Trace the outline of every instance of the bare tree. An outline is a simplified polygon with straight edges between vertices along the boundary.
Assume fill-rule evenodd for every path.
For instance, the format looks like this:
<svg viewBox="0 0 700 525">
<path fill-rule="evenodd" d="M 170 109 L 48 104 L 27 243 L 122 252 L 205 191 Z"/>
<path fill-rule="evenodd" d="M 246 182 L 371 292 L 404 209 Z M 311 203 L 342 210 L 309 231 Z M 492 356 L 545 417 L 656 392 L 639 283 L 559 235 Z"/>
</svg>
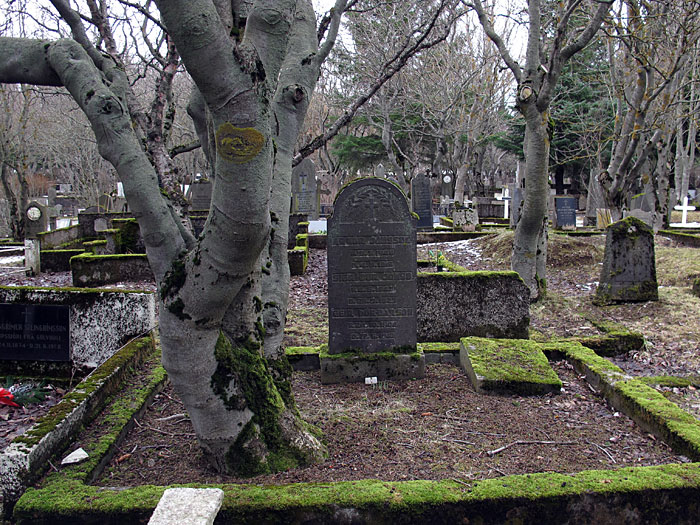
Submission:
<svg viewBox="0 0 700 525">
<path fill-rule="evenodd" d="M 541 294 L 546 283 L 546 229 L 549 188 L 548 171 L 550 138 L 549 107 L 564 64 L 575 54 L 585 47 L 596 34 L 611 6 L 613 0 L 571 0 L 557 4 L 555 12 L 544 12 L 541 0 L 528 0 L 528 34 L 524 68 L 513 58 L 504 41 L 495 29 L 491 9 L 484 6 L 480 0 L 462 2 L 474 9 L 485 32 L 498 48 L 502 58 L 512 73 L 517 83 L 516 104 L 526 123 L 524 146 L 526 164 L 524 205 L 515 233 L 512 261 L 511 266 L 523 279 L 531 291 L 531 300 L 536 300 Z"/>
<path fill-rule="evenodd" d="M 346 0 L 337 0 L 319 47 L 315 15 L 309 0 L 258 1 L 160 0 L 156 2 L 163 22 L 203 100 L 209 129 L 214 131 L 210 147 L 216 175 L 210 211 L 201 236 L 196 240 L 184 229 L 159 186 L 158 176 L 133 123 L 137 111 L 125 70 L 111 53 L 101 53 L 63 2 L 51 2 L 71 24 L 72 39 L 46 41 L 23 38 L 0 38 L 0 82 L 65 86 L 90 121 L 101 153 L 119 173 L 131 209 L 137 217 L 158 287 L 161 340 L 164 365 L 190 416 L 205 456 L 217 470 L 250 473 L 269 471 L 319 459 L 324 449 L 299 418 L 288 381 L 289 368 L 280 345 L 289 277 L 286 256 L 286 237 L 293 147 L 323 62 L 334 42 Z"/>
</svg>

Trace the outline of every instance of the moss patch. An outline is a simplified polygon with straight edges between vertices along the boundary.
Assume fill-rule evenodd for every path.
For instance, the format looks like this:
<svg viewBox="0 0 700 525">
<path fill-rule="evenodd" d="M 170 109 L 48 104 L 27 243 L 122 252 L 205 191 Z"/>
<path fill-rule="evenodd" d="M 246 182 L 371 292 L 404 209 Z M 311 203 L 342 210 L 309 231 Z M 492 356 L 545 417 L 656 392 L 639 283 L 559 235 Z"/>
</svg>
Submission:
<svg viewBox="0 0 700 525">
<path fill-rule="evenodd" d="M 489 339 L 471 337 L 461 339 L 460 362 L 477 391 L 512 392 L 527 394 L 557 392 L 561 389 L 562 383 L 550 366 L 538 343 L 526 340 Z"/>
</svg>

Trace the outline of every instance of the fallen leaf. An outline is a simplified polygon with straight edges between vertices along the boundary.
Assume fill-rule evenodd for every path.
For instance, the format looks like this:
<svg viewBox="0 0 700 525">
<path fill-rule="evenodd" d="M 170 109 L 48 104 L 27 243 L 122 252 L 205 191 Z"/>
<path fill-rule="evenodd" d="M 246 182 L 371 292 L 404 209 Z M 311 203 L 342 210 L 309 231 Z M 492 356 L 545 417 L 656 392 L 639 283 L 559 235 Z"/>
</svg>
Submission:
<svg viewBox="0 0 700 525">
<path fill-rule="evenodd" d="M 131 455 L 132 454 L 128 453 L 117 458 L 116 463 L 119 464 L 125 461 L 131 457 Z"/>
</svg>

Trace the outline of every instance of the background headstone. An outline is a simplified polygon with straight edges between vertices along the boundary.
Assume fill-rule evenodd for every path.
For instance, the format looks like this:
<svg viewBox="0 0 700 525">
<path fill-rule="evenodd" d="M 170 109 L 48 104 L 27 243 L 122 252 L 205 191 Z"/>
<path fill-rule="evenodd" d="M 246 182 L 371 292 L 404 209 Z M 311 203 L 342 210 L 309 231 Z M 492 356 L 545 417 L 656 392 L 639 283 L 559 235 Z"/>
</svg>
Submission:
<svg viewBox="0 0 700 525">
<path fill-rule="evenodd" d="M 291 213 L 303 213 L 308 215 L 310 220 L 315 220 L 319 218 L 320 200 L 320 189 L 316 181 L 315 164 L 310 158 L 306 158 L 292 170 L 292 206 Z"/>
<path fill-rule="evenodd" d="M 380 162 L 375 168 L 374 173 L 375 177 L 381 178 L 385 178 L 386 176 L 386 172 L 384 166 Z"/>
<path fill-rule="evenodd" d="M 623 302 L 636 302 L 658 300 L 658 288 L 655 264 L 654 237 L 652 229 L 646 224 L 637 218 L 630 216 L 609 226 L 607 230 L 605 251 L 600 280 L 594 300 L 595 304 L 607 304 Z"/>
<path fill-rule="evenodd" d="M 191 184 L 190 189 L 190 194 L 191 210 L 201 210 L 199 211 L 209 210 L 211 203 L 212 192 L 213 186 L 211 182 L 205 181 Z"/>
<path fill-rule="evenodd" d="M 404 194 L 393 184 L 378 178 L 366 178 L 355 181 L 343 188 L 336 199 L 333 214 L 328 221 L 328 264 L 329 354 L 337 354 L 353 350 L 365 353 L 401 349 L 406 353 L 416 349 L 416 225 Z"/>
<path fill-rule="evenodd" d="M 426 173 L 422 173 L 415 176 L 411 182 L 412 188 L 411 192 L 412 208 L 413 212 L 419 216 L 417 224 L 418 229 L 433 229 L 432 196 L 429 175 Z"/>
<path fill-rule="evenodd" d="M 569 230 L 576 230 L 576 220 L 577 200 L 575 197 L 565 196 L 558 196 L 554 198 L 555 208 L 555 227 L 560 229 Z"/>
<path fill-rule="evenodd" d="M 31 239 L 36 238 L 37 234 L 48 230 L 49 226 L 49 214 L 46 206 L 35 201 L 31 201 L 25 209 L 25 237 Z"/>
<path fill-rule="evenodd" d="M 453 225 L 453 229 L 456 231 L 462 231 L 466 232 L 475 231 L 476 227 L 479 223 L 479 217 L 476 206 L 465 207 L 455 208 L 452 213 Z"/>
</svg>

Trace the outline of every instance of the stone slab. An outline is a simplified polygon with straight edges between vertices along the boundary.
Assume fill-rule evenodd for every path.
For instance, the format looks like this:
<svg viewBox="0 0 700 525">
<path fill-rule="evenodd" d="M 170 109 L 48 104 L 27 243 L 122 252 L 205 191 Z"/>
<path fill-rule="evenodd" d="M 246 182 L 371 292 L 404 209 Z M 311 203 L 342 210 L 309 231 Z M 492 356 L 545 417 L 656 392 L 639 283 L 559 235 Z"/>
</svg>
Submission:
<svg viewBox="0 0 700 525">
<path fill-rule="evenodd" d="M 425 357 L 421 351 L 408 354 L 402 354 L 385 352 L 369 354 L 329 354 L 322 349 L 320 357 L 321 383 L 326 384 L 364 382 L 366 377 L 376 377 L 378 381 L 393 380 L 419 379 L 425 377 Z"/>
<path fill-rule="evenodd" d="M 538 344 L 533 341 L 473 338 L 462 338 L 460 350 L 460 364 L 478 393 L 500 394 L 535 395 L 560 392 L 562 383 L 550 366 L 546 357 Z"/>
<path fill-rule="evenodd" d="M 193 525 L 212 525 L 223 501 L 224 494 L 223 490 L 215 488 L 198 489 L 194 488 L 171 488 L 166 489 L 148 523 L 150 525 L 178 525 L 182 524 Z"/>
<path fill-rule="evenodd" d="M 454 342 L 468 336 L 527 339 L 529 335 L 530 311 L 529 290 L 516 272 L 505 271 L 501 272 L 456 272 L 422 273 L 418 274 L 416 307 L 417 311 L 417 341 L 422 342 L 438 341 Z"/>
</svg>

